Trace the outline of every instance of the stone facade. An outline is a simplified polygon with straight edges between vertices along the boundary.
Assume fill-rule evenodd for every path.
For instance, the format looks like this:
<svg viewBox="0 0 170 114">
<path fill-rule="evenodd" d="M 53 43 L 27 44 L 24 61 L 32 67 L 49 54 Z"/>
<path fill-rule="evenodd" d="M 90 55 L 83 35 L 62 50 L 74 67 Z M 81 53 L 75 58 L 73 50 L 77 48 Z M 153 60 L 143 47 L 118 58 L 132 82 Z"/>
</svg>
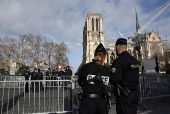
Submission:
<svg viewBox="0 0 170 114">
<path fill-rule="evenodd" d="M 136 32 L 133 34 L 136 34 L 135 38 L 132 39 L 132 42 L 128 42 L 127 46 L 127 50 L 130 54 L 136 58 L 142 63 L 142 60 L 145 59 L 155 59 L 158 61 L 156 62 L 158 65 L 159 71 L 165 71 L 165 66 L 167 66 L 165 62 L 169 62 L 169 67 L 170 65 L 170 44 L 169 44 L 166 39 L 166 42 L 161 40 L 161 37 L 158 29 L 157 35 L 152 28 L 152 32 L 147 33 L 147 30 L 145 30 L 145 34 L 142 34 L 140 28 L 137 16 L 137 11 L 136 13 Z M 91 62 L 94 57 L 94 52 L 99 43 L 103 43 L 104 47 L 105 46 L 107 53 L 105 61 L 105 63 L 112 64 L 112 63 L 116 57 L 117 59 L 116 51 L 115 47 L 116 39 L 105 39 L 104 41 L 103 21 L 101 14 L 97 13 L 92 13 L 88 12 L 84 28 L 83 35 L 83 59 L 82 63 L 79 68 L 78 70 L 78 72 L 82 65 Z M 142 66 L 141 65 L 140 71 L 142 70 Z"/>
<path fill-rule="evenodd" d="M 83 35 L 83 63 L 87 63 L 91 62 L 94 57 L 94 52 L 99 43 L 103 43 L 104 45 L 104 35 L 103 26 L 102 22 L 103 24 L 103 18 L 102 20 L 101 14 L 97 13 L 92 13 L 88 12 L 84 28 Z"/>
</svg>

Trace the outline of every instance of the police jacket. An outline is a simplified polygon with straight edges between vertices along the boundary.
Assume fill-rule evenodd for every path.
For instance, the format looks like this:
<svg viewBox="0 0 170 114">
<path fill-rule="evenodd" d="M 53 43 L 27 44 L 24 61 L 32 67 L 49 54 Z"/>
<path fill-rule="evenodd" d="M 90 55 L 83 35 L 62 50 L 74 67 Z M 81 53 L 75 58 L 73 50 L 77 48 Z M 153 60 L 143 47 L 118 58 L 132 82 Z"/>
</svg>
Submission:
<svg viewBox="0 0 170 114">
<path fill-rule="evenodd" d="M 37 72 L 32 72 L 31 75 L 31 80 L 36 80 Z"/>
<path fill-rule="evenodd" d="M 29 80 L 30 72 L 28 71 L 26 71 L 24 75 L 25 76 L 25 80 Z"/>
<path fill-rule="evenodd" d="M 43 78 L 43 73 L 42 72 L 38 72 L 36 78 L 36 80 L 42 80 Z"/>
<path fill-rule="evenodd" d="M 123 52 L 119 55 L 117 59 L 115 59 L 111 67 L 111 71 L 110 82 L 111 83 L 114 85 L 118 84 L 123 87 L 137 87 L 139 82 L 139 62 L 136 58 L 132 56 L 126 51 Z"/>
<path fill-rule="evenodd" d="M 51 73 L 47 71 L 46 74 L 46 76 L 49 76 L 50 74 Z"/>
<path fill-rule="evenodd" d="M 64 75 L 64 71 L 59 71 L 58 76 L 60 76 Z"/>
<path fill-rule="evenodd" d="M 56 72 L 55 70 L 55 75 L 58 76 L 58 71 Z"/>
<path fill-rule="evenodd" d="M 103 85 L 101 84 L 99 85 L 87 83 L 87 80 L 91 79 L 95 77 L 96 74 L 96 72 L 97 74 L 102 66 L 101 75 L 104 83 L 105 81 L 108 85 L 109 80 L 109 76 L 110 74 L 108 68 L 106 66 L 98 65 L 93 61 L 93 62 L 88 63 L 84 65 L 83 65 L 78 74 L 79 76 L 78 82 L 80 86 L 81 86 L 84 93 L 91 94 L 100 94 L 101 96 L 103 89 Z"/>
<path fill-rule="evenodd" d="M 70 69 L 68 69 L 68 75 L 72 75 L 72 70 Z"/>
</svg>

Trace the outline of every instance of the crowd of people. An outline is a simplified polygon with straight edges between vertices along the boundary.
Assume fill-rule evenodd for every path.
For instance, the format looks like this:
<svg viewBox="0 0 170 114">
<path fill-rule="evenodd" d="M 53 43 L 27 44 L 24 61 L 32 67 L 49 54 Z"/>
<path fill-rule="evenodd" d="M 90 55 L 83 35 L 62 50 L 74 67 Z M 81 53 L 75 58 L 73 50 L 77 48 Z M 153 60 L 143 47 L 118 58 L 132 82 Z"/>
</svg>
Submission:
<svg viewBox="0 0 170 114">
<path fill-rule="evenodd" d="M 51 69 L 49 67 L 48 70 L 45 74 L 45 76 L 43 76 L 43 74 L 39 68 L 37 73 L 37 69 L 35 67 L 34 70 L 31 74 L 28 67 L 27 69 L 26 67 L 25 77 L 25 80 L 29 80 L 30 76 L 32 81 L 31 84 L 31 91 L 33 92 L 44 91 L 44 89 L 43 85 L 41 81 L 38 80 L 43 80 L 44 77 L 47 80 L 59 80 L 61 78 L 62 80 L 62 77 L 60 76 L 67 75 L 72 76 L 72 71 L 69 67 L 69 66 L 62 68 L 58 71 L 58 69 L 53 69 L 51 73 Z M 51 86 L 56 86 L 58 85 L 57 82 L 53 81 L 46 81 L 45 85 L 44 86 L 49 87 L 49 86 L 53 87 Z M 25 92 L 29 92 L 28 82 L 26 82 L 25 87 Z M 34 81 L 35 80 L 37 81 Z"/>
</svg>

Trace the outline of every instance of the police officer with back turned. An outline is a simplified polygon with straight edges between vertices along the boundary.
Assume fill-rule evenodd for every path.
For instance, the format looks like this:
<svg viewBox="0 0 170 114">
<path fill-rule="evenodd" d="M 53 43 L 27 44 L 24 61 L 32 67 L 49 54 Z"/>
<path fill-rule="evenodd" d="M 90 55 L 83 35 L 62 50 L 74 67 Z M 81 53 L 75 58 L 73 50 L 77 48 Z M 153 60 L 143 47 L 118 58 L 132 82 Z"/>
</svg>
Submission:
<svg viewBox="0 0 170 114">
<path fill-rule="evenodd" d="M 112 65 L 111 70 L 110 83 L 112 83 L 115 88 L 116 98 L 116 106 L 117 114 L 137 114 L 137 106 L 139 97 L 139 93 L 137 89 L 137 88 L 139 81 L 139 61 L 134 57 L 130 55 L 127 51 L 127 40 L 123 38 L 119 38 L 116 42 L 116 51 L 118 58 L 114 60 L 113 64 Z"/>
<path fill-rule="evenodd" d="M 78 74 L 79 75 L 79 79 L 78 82 L 81 87 L 83 91 L 80 98 L 82 98 L 81 102 L 81 106 L 78 111 L 79 113 L 80 114 L 108 114 L 107 102 L 105 98 L 105 92 L 106 94 L 105 88 L 106 84 L 107 86 L 109 81 L 109 76 L 110 74 L 108 69 L 105 65 L 104 67 L 104 62 L 106 55 L 106 51 L 101 42 L 96 49 L 95 52 L 93 61 L 84 65 L 83 65 Z"/>
</svg>

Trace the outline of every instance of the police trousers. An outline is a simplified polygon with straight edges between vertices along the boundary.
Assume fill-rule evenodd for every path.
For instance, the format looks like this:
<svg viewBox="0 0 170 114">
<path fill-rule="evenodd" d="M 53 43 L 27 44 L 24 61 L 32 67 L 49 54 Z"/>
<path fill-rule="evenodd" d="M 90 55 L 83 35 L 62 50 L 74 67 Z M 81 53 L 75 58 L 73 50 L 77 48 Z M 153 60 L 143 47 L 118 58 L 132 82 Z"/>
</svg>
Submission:
<svg viewBox="0 0 170 114">
<path fill-rule="evenodd" d="M 105 98 L 84 98 L 83 100 L 82 98 L 81 105 L 78 111 L 79 113 L 80 114 L 108 114 L 107 102 L 106 102 Z"/>
<path fill-rule="evenodd" d="M 127 97 L 123 95 L 117 96 L 116 99 L 116 108 L 117 114 L 137 114 L 137 108 L 139 97 L 139 92 L 137 91 L 133 91 L 129 93 L 128 92 L 128 97 Z"/>
</svg>

